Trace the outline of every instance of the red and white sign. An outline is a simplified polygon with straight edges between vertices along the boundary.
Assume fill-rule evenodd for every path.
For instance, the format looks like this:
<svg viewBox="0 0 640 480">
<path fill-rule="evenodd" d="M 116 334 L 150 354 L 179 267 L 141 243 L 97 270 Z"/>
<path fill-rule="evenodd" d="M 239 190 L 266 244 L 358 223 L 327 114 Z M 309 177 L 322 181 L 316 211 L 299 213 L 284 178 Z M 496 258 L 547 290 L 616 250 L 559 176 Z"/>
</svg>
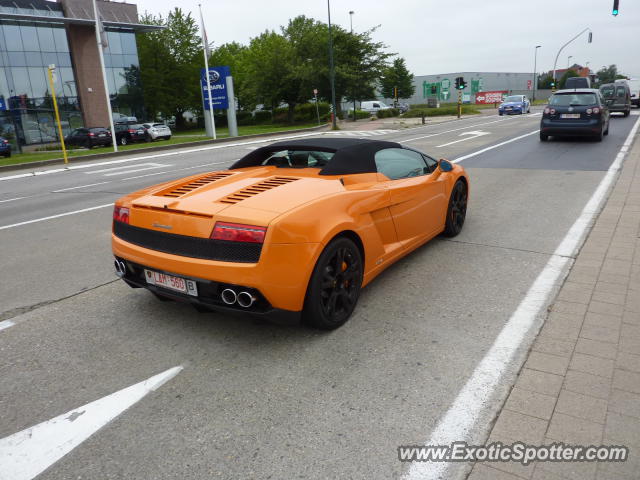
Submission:
<svg viewBox="0 0 640 480">
<path fill-rule="evenodd" d="M 508 94 L 508 91 L 489 91 L 485 92 L 477 92 L 475 95 L 475 104 L 486 104 L 501 103 L 504 95 Z"/>
<path fill-rule="evenodd" d="M 530 90 L 532 89 L 532 80 L 528 80 L 527 83 L 527 89 Z"/>
<path fill-rule="evenodd" d="M 318 93 L 318 89 L 315 89 L 314 87 L 313 91 L 314 95 L 317 95 Z"/>
</svg>

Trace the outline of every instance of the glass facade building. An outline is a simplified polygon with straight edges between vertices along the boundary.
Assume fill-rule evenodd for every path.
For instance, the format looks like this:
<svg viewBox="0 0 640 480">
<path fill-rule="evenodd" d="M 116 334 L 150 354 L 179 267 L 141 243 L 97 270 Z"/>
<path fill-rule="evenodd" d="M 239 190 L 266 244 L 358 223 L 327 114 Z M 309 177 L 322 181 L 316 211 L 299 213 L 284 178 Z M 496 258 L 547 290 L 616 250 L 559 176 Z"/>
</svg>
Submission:
<svg viewBox="0 0 640 480">
<path fill-rule="evenodd" d="M 84 125 L 86 118 L 82 110 L 92 108 L 91 101 L 107 103 L 104 95 L 90 97 L 86 92 L 79 92 L 78 71 L 87 63 L 86 59 L 74 59 L 70 43 L 73 39 L 69 32 L 69 26 L 77 28 L 77 23 L 88 32 L 95 31 L 90 18 L 68 18 L 61 3 L 43 0 L 20 0 L 12 1 L 0 0 L 0 136 L 23 146 L 58 141 L 58 137 L 47 67 L 53 63 L 56 67 L 54 77 L 54 88 L 64 134 L 78 127 L 108 126 L 108 115 L 101 125 Z M 108 89 L 114 114 L 144 118 L 142 95 L 135 33 L 137 24 L 118 25 L 113 22 L 105 22 L 107 46 L 104 50 L 104 58 Z M 95 42 L 95 34 L 83 37 L 82 42 Z M 97 46 L 93 43 L 94 52 L 97 56 Z M 88 2 L 88 12 L 92 11 Z"/>
</svg>

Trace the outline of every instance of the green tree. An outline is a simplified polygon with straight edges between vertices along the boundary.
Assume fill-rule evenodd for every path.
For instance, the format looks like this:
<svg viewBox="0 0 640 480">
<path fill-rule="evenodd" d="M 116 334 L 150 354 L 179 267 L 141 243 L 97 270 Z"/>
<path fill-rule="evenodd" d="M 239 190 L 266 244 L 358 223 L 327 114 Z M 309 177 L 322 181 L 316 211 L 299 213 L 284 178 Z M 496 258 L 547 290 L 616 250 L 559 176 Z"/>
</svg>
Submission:
<svg viewBox="0 0 640 480">
<path fill-rule="evenodd" d="M 230 67 L 230 71 L 233 78 L 235 96 L 238 100 L 238 107 L 241 109 L 249 109 L 255 105 L 255 101 L 250 94 L 250 89 L 247 88 L 248 74 L 247 59 L 248 47 L 235 42 L 232 42 L 221 45 L 213 50 L 209 58 L 209 66 L 221 66 L 225 65 Z"/>
<path fill-rule="evenodd" d="M 164 26 L 162 30 L 138 34 L 137 39 L 141 73 L 141 78 L 147 114 L 155 118 L 159 113 L 176 115 L 176 128 L 184 127 L 183 113 L 188 110 L 198 112 L 202 110 L 199 78 L 200 78 L 201 41 L 196 22 L 190 13 L 186 14 L 179 8 L 175 8 L 165 19 L 160 16 L 146 15 L 142 17 L 141 23 Z"/>
<path fill-rule="evenodd" d="M 623 79 L 628 77 L 619 73 L 616 65 L 613 64 L 608 67 L 604 67 L 596 72 L 596 84 L 600 85 L 608 83 L 613 83 L 617 79 Z"/>
<path fill-rule="evenodd" d="M 382 96 L 386 98 L 395 98 L 394 88 L 398 88 L 398 98 L 406 99 L 412 97 L 415 92 L 415 86 L 413 83 L 413 75 L 408 71 L 404 58 L 396 58 L 391 66 L 384 69 L 380 78 L 380 84 Z"/>
<path fill-rule="evenodd" d="M 574 70 L 572 69 L 568 69 L 563 75 L 558 82 L 558 88 L 562 90 L 565 86 L 567 79 L 571 77 L 577 77 L 578 73 Z"/>
<path fill-rule="evenodd" d="M 552 87 L 553 79 L 552 75 L 548 74 L 541 76 L 538 77 L 537 88 L 540 89 L 551 89 Z"/>
</svg>

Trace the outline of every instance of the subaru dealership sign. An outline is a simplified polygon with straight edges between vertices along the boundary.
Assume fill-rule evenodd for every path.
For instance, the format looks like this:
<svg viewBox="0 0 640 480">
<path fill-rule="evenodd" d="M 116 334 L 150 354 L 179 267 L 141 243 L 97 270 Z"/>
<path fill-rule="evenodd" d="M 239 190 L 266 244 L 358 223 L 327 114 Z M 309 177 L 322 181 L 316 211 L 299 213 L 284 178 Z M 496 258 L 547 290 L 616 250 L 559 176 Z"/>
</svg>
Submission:
<svg viewBox="0 0 640 480">
<path fill-rule="evenodd" d="M 211 102 L 214 109 L 228 109 L 228 101 L 226 81 L 227 76 L 230 76 L 230 68 L 227 66 L 220 66 L 216 67 L 209 67 L 209 81 L 212 95 Z M 209 99 L 207 81 L 204 67 L 201 70 L 201 84 L 203 95 L 205 110 L 209 110 Z"/>
</svg>

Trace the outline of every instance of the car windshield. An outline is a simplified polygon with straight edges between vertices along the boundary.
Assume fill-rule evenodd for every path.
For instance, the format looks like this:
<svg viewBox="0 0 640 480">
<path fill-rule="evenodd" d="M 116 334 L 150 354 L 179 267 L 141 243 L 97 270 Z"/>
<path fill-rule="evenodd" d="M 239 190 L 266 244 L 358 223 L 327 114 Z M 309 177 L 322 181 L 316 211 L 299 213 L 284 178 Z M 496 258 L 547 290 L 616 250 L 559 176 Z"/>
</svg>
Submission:
<svg viewBox="0 0 640 480">
<path fill-rule="evenodd" d="M 153 124 L 153 127 L 165 127 L 165 125 L 161 123 L 157 123 Z"/>
<path fill-rule="evenodd" d="M 283 150 L 281 151 L 273 152 L 269 157 L 262 162 L 262 165 L 269 166 L 275 166 L 281 168 L 320 168 L 325 166 L 333 156 L 335 154 L 331 152 L 304 150 Z"/>
<path fill-rule="evenodd" d="M 518 96 L 508 96 L 507 98 L 506 96 L 505 102 L 520 102 L 522 101 L 522 97 Z"/>
<path fill-rule="evenodd" d="M 596 95 L 592 93 L 571 93 L 567 94 L 559 94 L 553 95 L 548 105 L 557 106 L 584 106 L 593 105 L 597 103 L 596 99 Z"/>
<path fill-rule="evenodd" d="M 614 94 L 614 87 L 612 86 L 605 86 L 601 88 L 601 92 L 604 97 L 612 97 Z"/>
</svg>

